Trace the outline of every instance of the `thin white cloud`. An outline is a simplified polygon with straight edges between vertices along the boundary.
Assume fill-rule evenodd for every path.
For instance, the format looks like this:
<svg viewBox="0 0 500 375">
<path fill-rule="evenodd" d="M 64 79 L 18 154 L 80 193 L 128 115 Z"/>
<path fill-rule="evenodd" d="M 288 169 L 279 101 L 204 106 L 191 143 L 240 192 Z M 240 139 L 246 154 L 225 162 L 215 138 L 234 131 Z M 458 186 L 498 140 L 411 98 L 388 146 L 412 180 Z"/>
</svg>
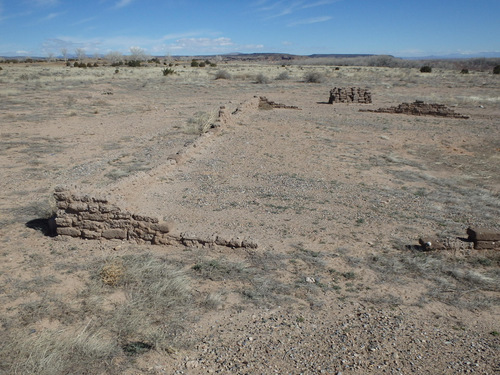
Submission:
<svg viewBox="0 0 500 375">
<path fill-rule="evenodd" d="M 314 3 L 312 3 L 306 4 L 302 6 L 303 9 L 327 5 L 340 1 L 341 0 L 321 0 Z"/>
<path fill-rule="evenodd" d="M 330 16 L 324 16 L 320 17 L 317 17 L 309 18 L 292 22 L 287 25 L 290 27 L 292 27 L 300 25 L 305 25 L 319 23 L 328 21 L 332 19 L 332 17 Z"/>
<path fill-rule="evenodd" d="M 169 47 L 173 50 L 198 51 L 206 52 L 210 51 L 214 51 L 222 49 L 226 49 L 234 45 L 230 38 L 222 37 L 213 39 L 209 38 L 185 38 L 179 39 Z"/>
<path fill-rule="evenodd" d="M 90 17 L 76 21 L 71 25 L 75 26 L 87 23 L 92 21 L 98 18 L 97 16 L 93 16 L 95 17 Z"/>
<path fill-rule="evenodd" d="M 300 7 L 303 2 L 301 1 L 296 1 L 290 4 L 291 3 L 281 1 L 277 3 L 276 3 L 269 7 L 265 8 L 262 9 L 268 11 L 273 11 L 273 14 L 270 15 L 266 18 L 268 19 L 280 17 L 291 14 L 297 10 L 298 9 L 300 9 Z"/>
<path fill-rule="evenodd" d="M 198 31 L 190 31 L 192 32 L 176 33 L 167 34 L 161 37 L 162 42 L 163 41 L 181 39 L 186 38 L 190 38 L 194 37 L 203 33 L 204 32 Z"/>
<path fill-rule="evenodd" d="M 44 51 L 50 51 L 58 53 L 62 48 L 66 48 L 72 54 L 76 48 L 83 48 L 89 54 L 105 54 L 111 51 L 118 51 L 124 54 L 128 54 L 131 46 L 137 46 L 145 50 L 148 54 L 157 55 L 173 54 L 186 55 L 211 54 L 219 54 L 240 51 L 249 51 L 262 50 L 265 46 L 261 44 L 239 44 L 234 42 L 231 38 L 225 37 L 196 37 L 202 35 L 210 35 L 210 33 L 205 31 L 192 31 L 188 32 L 167 34 L 157 38 L 153 38 L 131 37 L 123 36 L 107 38 L 94 38 L 84 39 L 72 36 L 60 36 L 57 38 L 45 40 L 42 46 Z"/>
<path fill-rule="evenodd" d="M 29 16 L 33 14 L 34 13 L 30 10 L 19 13 L 11 14 L 2 16 L 2 14 L 0 11 L 0 21 L 3 21 L 9 19 L 21 18 Z"/>
<path fill-rule="evenodd" d="M 245 44 L 247 45 L 242 45 L 241 44 L 240 49 L 244 51 L 249 50 L 261 50 L 265 47 L 264 46 L 263 44 Z"/>
<path fill-rule="evenodd" d="M 225 37 L 221 37 L 217 38 L 185 38 L 177 40 L 176 42 L 166 47 L 167 51 L 171 51 L 175 54 L 185 54 L 190 55 L 195 54 L 218 54 L 234 52 L 262 50 L 265 46 L 261 44 L 238 44 L 229 38 Z"/>
<path fill-rule="evenodd" d="M 276 9 L 282 8 L 284 1 L 277 1 L 279 2 L 269 3 L 264 3 L 259 7 L 259 11 L 265 12 L 270 11 L 272 11 Z"/>
<path fill-rule="evenodd" d="M 56 13 L 51 13 L 45 17 L 40 20 L 42 22 L 49 21 L 60 16 L 64 14 L 66 12 L 54 12 Z"/>
<path fill-rule="evenodd" d="M 59 4 L 59 0 L 32 0 L 32 4 L 33 2 L 36 6 L 47 7 L 55 6 Z"/>
<path fill-rule="evenodd" d="M 258 1 L 254 1 L 252 4 L 253 7 L 259 7 L 263 5 L 269 1 L 270 0 L 256 0 Z"/>
<path fill-rule="evenodd" d="M 303 0 L 297 0 L 292 2 L 286 1 L 278 1 L 271 3 L 264 1 L 258 2 L 256 5 L 258 4 L 258 11 L 262 13 L 267 14 L 265 17 L 267 20 L 284 16 L 299 12 L 304 9 L 314 8 L 332 4 L 342 0 L 319 0 L 315 2 L 311 3 Z"/>
<path fill-rule="evenodd" d="M 131 4 L 131 3 L 136 0 L 120 0 L 115 4 L 115 8 L 122 8 L 127 6 Z"/>
</svg>

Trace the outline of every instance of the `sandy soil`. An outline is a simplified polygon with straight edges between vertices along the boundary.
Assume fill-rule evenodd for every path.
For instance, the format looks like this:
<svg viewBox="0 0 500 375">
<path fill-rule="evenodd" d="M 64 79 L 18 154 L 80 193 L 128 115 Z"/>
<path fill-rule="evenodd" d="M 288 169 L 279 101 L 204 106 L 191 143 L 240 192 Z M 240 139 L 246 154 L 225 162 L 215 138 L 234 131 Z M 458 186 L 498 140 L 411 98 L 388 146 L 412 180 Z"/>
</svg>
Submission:
<svg viewBox="0 0 500 375">
<path fill-rule="evenodd" d="M 493 374 L 499 371 L 500 272 L 498 251 L 477 251 L 457 237 L 464 237 L 467 226 L 485 226 L 500 230 L 500 80 L 491 73 L 443 71 L 423 74 L 411 69 L 348 67 L 307 67 L 239 63 L 222 67 L 232 74 L 232 80 L 214 80 L 217 68 L 176 67 L 177 75 L 163 78 L 160 67 L 83 69 L 54 65 L 5 64 L 0 72 L 0 257 L 0 299 L 3 337 L 39 335 L 46 331 L 65 330 L 100 319 L 78 306 L 64 319 L 65 306 L 90 300 L 82 294 L 92 278 L 92 265 L 136 254 L 152 254 L 185 271 L 194 303 L 185 309 L 168 346 L 133 357 L 115 354 L 106 358 L 104 368 L 73 371 L 93 373 L 172 374 L 239 373 L 243 374 L 390 373 L 444 374 L 467 373 Z M 174 221 L 179 231 L 205 236 L 215 233 L 254 238 L 259 245 L 257 250 L 173 247 L 49 237 L 25 224 L 51 214 L 51 196 L 56 186 L 64 184 L 87 194 L 105 194 L 130 211 Z M 387 107 L 417 100 L 445 104 L 470 119 L 455 119 L 360 112 L 361 108 Z M 343 86 L 369 87 L 373 96 L 373 104 L 326 104 L 330 88 Z M 201 135 L 195 132 L 202 114 L 216 111 L 223 105 L 230 114 L 216 131 Z M 19 358 L 6 360 L 0 371 L 28 373 L 20 343 L 6 339 L 1 354 L 18 352 Z M 451 249 L 437 253 L 423 253 L 416 246 L 421 235 L 438 235 L 451 240 Z M 259 96 L 300 109 L 258 109 Z M 107 303 L 116 307 L 129 297 L 108 289 Z M 326 80 L 316 84 L 303 82 L 304 73 L 318 70 Z M 173 165 L 167 158 L 182 149 L 188 150 L 183 161 Z M 269 84 L 257 84 L 254 77 L 261 72 L 271 79 Z M 289 80 L 273 79 L 285 70 L 289 72 Z M 26 309 L 35 301 L 41 301 L 41 307 Z"/>
</svg>

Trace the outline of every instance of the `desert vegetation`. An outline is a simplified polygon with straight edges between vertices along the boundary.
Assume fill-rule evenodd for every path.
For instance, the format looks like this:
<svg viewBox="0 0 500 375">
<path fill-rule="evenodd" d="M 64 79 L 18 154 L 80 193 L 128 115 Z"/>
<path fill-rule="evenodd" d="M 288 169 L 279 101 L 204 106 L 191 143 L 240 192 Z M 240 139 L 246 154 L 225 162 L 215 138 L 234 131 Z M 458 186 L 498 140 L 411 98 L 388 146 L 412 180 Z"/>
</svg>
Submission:
<svg viewBox="0 0 500 375">
<path fill-rule="evenodd" d="M 495 372 L 499 345 L 500 267 L 499 250 L 476 250 L 462 238 L 470 225 L 499 229 L 498 214 L 500 210 L 498 149 L 499 81 L 492 72 L 497 60 L 433 61 L 404 61 L 384 56 L 347 59 L 307 59 L 288 63 L 227 61 L 199 58 L 192 67 L 192 59 L 130 58 L 111 54 L 101 61 L 82 56 L 83 61 L 0 62 L 1 179 L 0 224 L 0 298 L 1 314 L 0 373 L 15 374 L 250 373 L 390 373 L 394 371 L 424 373 Z M 47 222 L 57 211 L 52 196 L 57 185 L 68 185 L 85 194 L 104 194 L 126 210 L 174 222 L 182 238 L 208 238 L 216 234 L 255 239 L 258 248 L 235 248 L 187 242 L 183 245 L 156 245 L 116 240 L 87 240 L 53 235 Z M 359 110 L 385 108 L 418 101 L 443 104 L 469 119 L 366 112 Z M 326 103 L 333 87 L 369 88 L 374 103 Z M 419 236 L 440 236 L 451 244 L 444 250 L 427 252 L 418 246 Z M 260 95 L 286 106 L 258 108 Z M 432 66 L 432 74 L 421 74 L 420 67 Z M 130 66 L 125 61 L 140 61 L 140 67 Z M 222 106 L 226 117 L 219 119 Z"/>
</svg>

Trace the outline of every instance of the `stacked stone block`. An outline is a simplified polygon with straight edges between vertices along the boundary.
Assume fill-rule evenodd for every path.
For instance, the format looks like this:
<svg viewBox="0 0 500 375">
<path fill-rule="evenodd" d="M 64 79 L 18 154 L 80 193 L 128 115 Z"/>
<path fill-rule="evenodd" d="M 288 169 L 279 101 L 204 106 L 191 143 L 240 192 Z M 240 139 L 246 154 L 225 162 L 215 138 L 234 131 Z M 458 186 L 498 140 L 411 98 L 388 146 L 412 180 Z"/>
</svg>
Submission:
<svg viewBox="0 0 500 375">
<path fill-rule="evenodd" d="M 468 240 L 474 243 L 474 248 L 479 250 L 488 249 L 493 249 L 500 250 L 500 231 L 496 231 L 492 229 L 486 228 L 467 228 Z"/>
<path fill-rule="evenodd" d="M 300 108 L 296 106 L 291 106 L 280 103 L 277 103 L 266 98 L 267 97 L 260 96 L 259 99 L 258 109 L 272 109 L 276 108 L 289 109 L 295 109 L 300 110 Z"/>
<path fill-rule="evenodd" d="M 357 87 L 345 88 L 338 88 L 336 87 L 330 90 L 329 104 L 338 103 L 372 103 L 372 97 L 370 91 L 366 89 Z"/>
<path fill-rule="evenodd" d="M 467 229 L 468 239 L 461 238 L 457 237 L 453 238 L 447 237 L 423 237 L 419 239 L 419 244 L 424 251 L 439 250 L 470 250 L 474 249 L 479 250 L 500 250 L 500 231 L 489 228 L 476 228 L 470 227 Z"/>
<path fill-rule="evenodd" d="M 238 247 L 257 248 L 257 244 L 250 240 L 239 238 L 227 238 L 218 235 L 214 235 L 208 238 L 200 238 L 193 235 L 182 233 L 175 233 L 173 223 L 163 222 L 155 218 L 131 213 L 123 210 L 109 202 L 107 198 L 78 194 L 63 187 L 57 187 L 54 194 L 57 206 L 57 212 L 55 220 L 57 235 L 75 237 L 92 240 L 96 239 L 133 241 L 137 243 L 146 243 L 166 245 L 182 244 L 188 246 L 212 246 L 216 245 L 234 248 Z"/>
<path fill-rule="evenodd" d="M 133 214 L 122 210 L 109 202 L 106 198 L 94 197 L 87 195 L 80 195 L 63 188 L 56 188 L 54 195 L 58 209 L 55 221 L 57 234 L 88 239 L 108 239 L 131 240 L 138 242 L 165 243 L 171 243 L 172 239 L 169 234 L 172 230 L 172 224 L 161 222 L 156 218 Z"/>
<path fill-rule="evenodd" d="M 386 113 L 403 114 L 419 116 L 431 116 L 440 117 L 459 118 L 468 119 L 469 116 L 462 115 L 453 111 L 452 109 L 448 108 L 444 105 L 435 103 L 426 103 L 418 100 L 412 103 L 402 103 L 396 107 L 380 108 L 376 110 L 368 110 L 370 109 L 361 110 L 359 111 L 367 112 Z"/>
</svg>

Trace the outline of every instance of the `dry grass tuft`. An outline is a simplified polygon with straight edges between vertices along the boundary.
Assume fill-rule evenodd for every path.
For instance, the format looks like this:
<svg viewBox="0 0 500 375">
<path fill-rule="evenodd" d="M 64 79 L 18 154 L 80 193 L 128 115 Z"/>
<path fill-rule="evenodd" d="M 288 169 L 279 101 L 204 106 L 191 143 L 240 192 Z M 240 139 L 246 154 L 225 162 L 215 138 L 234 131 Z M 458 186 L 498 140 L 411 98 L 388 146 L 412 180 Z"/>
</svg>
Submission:
<svg viewBox="0 0 500 375">
<path fill-rule="evenodd" d="M 0 345 L 0 373 L 35 374 L 66 374 L 70 373 L 115 374 L 122 373 L 122 369 L 111 365 L 117 361 L 127 368 L 134 357 L 151 350 L 170 352 L 183 343 L 176 340 L 190 319 L 193 300 L 191 293 L 190 281 L 183 272 L 169 264 L 165 259 L 148 254 L 135 255 L 98 259 L 89 266 L 90 277 L 85 288 L 69 302 L 65 302 L 55 295 L 32 304 L 19 305 L 18 318 L 6 320 Z M 50 318 L 50 328 L 40 328 L 40 324 Z M 213 297 L 209 304 L 218 305 L 217 298 Z"/>
<path fill-rule="evenodd" d="M 37 374 L 41 375 L 89 373 L 100 373 L 104 370 L 109 373 L 118 373 L 110 365 L 110 361 L 114 356 L 119 355 L 120 348 L 114 341 L 109 339 L 103 330 L 96 329 L 88 324 L 78 331 L 74 330 L 45 330 L 38 332 L 18 332 L 14 335 L 3 339 L 9 344 L 0 348 L 0 353 L 3 358 L 10 358 L 0 364 L 0 372 L 15 374 Z"/>
<path fill-rule="evenodd" d="M 122 263 L 113 262 L 104 266 L 103 267 L 100 273 L 100 277 L 102 282 L 107 285 L 115 286 L 122 281 L 124 274 L 124 267 Z"/>
<path fill-rule="evenodd" d="M 221 79 L 225 79 L 230 80 L 232 77 L 230 73 L 225 70 L 220 70 L 216 72 L 215 77 L 216 80 Z"/>
<path fill-rule="evenodd" d="M 304 81 L 307 83 L 321 83 L 325 81 L 325 76 L 322 74 L 318 72 L 309 72 L 304 75 Z"/>
<path fill-rule="evenodd" d="M 205 133 L 211 128 L 217 117 L 217 111 L 213 111 L 211 112 L 199 112 L 195 113 L 194 117 L 188 119 L 187 121 L 186 130 L 185 130 L 187 134 L 196 134 L 200 135 Z"/>
<path fill-rule="evenodd" d="M 368 265 L 377 272 L 381 282 L 385 282 L 406 284 L 416 279 L 425 280 L 429 283 L 426 296 L 422 296 L 422 300 L 434 299 L 450 305 L 473 310 L 478 309 L 483 309 L 500 304 L 498 298 L 488 297 L 488 292 L 500 292 L 500 275 L 494 267 L 483 266 L 486 264 L 493 264 L 498 262 L 494 255 L 490 262 L 483 261 L 478 263 L 476 258 L 468 261 L 462 257 L 437 253 L 433 254 L 414 251 L 403 251 L 399 254 L 387 255 L 379 255 L 372 257 L 368 260 Z"/>
</svg>

